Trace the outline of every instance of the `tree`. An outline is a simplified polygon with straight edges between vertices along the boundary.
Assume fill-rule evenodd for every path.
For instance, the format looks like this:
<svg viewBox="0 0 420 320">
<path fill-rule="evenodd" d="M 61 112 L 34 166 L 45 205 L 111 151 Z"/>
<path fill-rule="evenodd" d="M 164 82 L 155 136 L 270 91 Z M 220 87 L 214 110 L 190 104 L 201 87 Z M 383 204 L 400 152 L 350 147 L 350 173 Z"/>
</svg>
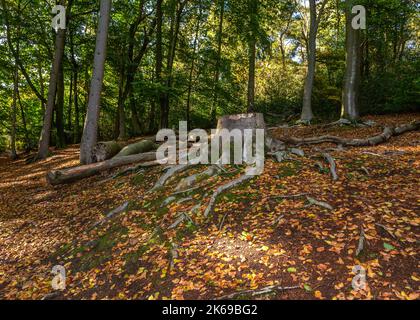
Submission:
<svg viewBox="0 0 420 320">
<path fill-rule="evenodd" d="M 40 137 L 38 149 L 38 153 L 36 157 L 39 160 L 47 158 L 49 152 L 50 138 L 53 114 L 59 78 L 60 70 L 62 68 L 62 64 L 64 53 L 65 42 L 66 34 L 66 29 L 58 29 L 57 31 L 55 43 L 55 51 L 51 69 L 49 85 L 47 102 L 44 117 L 43 126 Z M 72 1 L 70 0 L 67 14 L 69 13 L 71 6 Z M 61 0 L 60 4 L 64 6 L 65 4 L 65 0 Z"/>
<path fill-rule="evenodd" d="M 301 116 L 300 121 L 304 123 L 310 123 L 313 118 L 312 105 L 312 96 L 314 80 L 315 76 L 316 60 L 316 53 L 317 47 L 316 43 L 318 30 L 321 17 L 323 13 L 327 0 L 323 0 L 320 7 L 319 13 L 317 13 L 316 0 L 309 0 L 310 12 L 309 32 L 309 36 L 307 50 L 307 58 L 308 62 L 307 73 L 304 87 L 303 104 Z"/>
<path fill-rule="evenodd" d="M 254 111 L 255 97 L 255 73 L 256 55 L 256 51 L 257 35 L 259 27 L 258 22 L 258 0 L 248 0 L 249 23 L 248 40 L 248 80 L 247 103 L 247 112 L 250 113 Z"/>
<path fill-rule="evenodd" d="M 353 121 L 357 121 L 359 117 L 359 93 L 361 69 L 361 29 L 357 29 L 352 26 L 353 16 L 352 9 L 355 2 L 352 0 L 346 0 L 346 70 L 343 94 L 341 118 Z"/>
<path fill-rule="evenodd" d="M 100 6 L 100 14 L 97 32 L 96 41 L 93 72 L 91 81 L 87 112 L 80 149 L 80 160 L 81 164 L 92 164 L 91 153 L 97 142 L 98 127 L 98 123 L 100 108 L 100 101 L 103 82 L 105 61 L 106 57 L 107 41 L 112 0 L 102 0 Z"/>
<path fill-rule="evenodd" d="M 212 105 L 210 115 L 210 119 L 212 124 L 214 124 L 216 120 L 217 109 L 217 104 L 219 85 L 220 72 L 221 58 L 222 47 L 223 33 L 223 27 L 225 8 L 225 0 L 219 0 L 219 18 L 217 38 L 217 48 L 216 61 L 214 77 L 214 88 Z"/>
</svg>

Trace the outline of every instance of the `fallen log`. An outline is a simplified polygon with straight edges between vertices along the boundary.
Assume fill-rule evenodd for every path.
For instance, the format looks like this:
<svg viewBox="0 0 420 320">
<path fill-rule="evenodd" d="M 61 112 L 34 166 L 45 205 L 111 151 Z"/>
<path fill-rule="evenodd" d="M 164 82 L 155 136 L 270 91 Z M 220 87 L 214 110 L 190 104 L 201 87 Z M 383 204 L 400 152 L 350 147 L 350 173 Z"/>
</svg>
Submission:
<svg viewBox="0 0 420 320">
<path fill-rule="evenodd" d="M 102 162 L 110 159 L 116 155 L 121 151 L 122 147 L 122 145 L 115 141 L 108 141 L 106 142 L 100 142 L 93 148 L 91 158 L 92 156 L 93 163 Z"/>
<path fill-rule="evenodd" d="M 387 142 L 391 137 L 400 135 L 411 131 L 415 131 L 420 129 L 420 121 L 414 121 L 414 122 L 397 127 L 386 127 L 381 134 L 363 139 L 350 139 L 342 138 L 334 136 L 324 136 L 305 138 L 288 137 L 284 137 L 279 139 L 287 144 L 296 145 L 307 145 L 327 143 L 333 143 L 338 145 L 347 146 L 359 147 L 368 146 L 375 146 Z"/>
<path fill-rule="evenodd" d="M 126 146 L 114 156 L 117 158 L 133 155 L 139 154 L 151 151 L 155 149 L 157 149 L 157 145 L 151 140 L 142 140 L 142 141 L 131 144 Z"/>
<path fill-rule="evenodd" d="M 112 169 L 118 167 L 135 163 L 151 161 L 152 162 L 156 160 L 156 152 L 149 152 L 140 154 L 116 158 L 97 163 L 85 165 L 59 170 L 51 171 L 47 173 L 47 181 L 52 185 L 59 185 L 74 182 L 79 180 L 85 178 L 95 175 L 106 170 Z"/>
</svg>

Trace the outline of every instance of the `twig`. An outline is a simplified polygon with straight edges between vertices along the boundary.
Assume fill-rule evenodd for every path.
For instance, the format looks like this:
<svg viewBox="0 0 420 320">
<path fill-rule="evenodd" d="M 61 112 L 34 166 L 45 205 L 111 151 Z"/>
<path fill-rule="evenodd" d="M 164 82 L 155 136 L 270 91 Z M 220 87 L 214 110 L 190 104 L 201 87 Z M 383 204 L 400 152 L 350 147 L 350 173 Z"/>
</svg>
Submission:
<svg viewBox="0 0 420 320">
<path fill-rule="evenodd" d="M 217 300 L 221 300 L 232 299 L 239 296 L 243 295 L 247 295 L 250 294 L 251 296 L 255 296 L 270 293 L 276 291 L 282 291 L 298 289 L 300 288 L 299 286 L 287 287 L 282 287 L 278 285 L 272 285 L 274 286 L 270 286 L 259 289 L 253 290 L 246 290 L 237 292 L 214 299 Z"/>
<path fill-rule="evenodd" d="M 397 237 L 385 226 L 381 224 L 377 223 L 374 224 L 377 225 L 377 226 L 382 228 L 384 230 L 391 236 L 395 239 L 397 239 Z"/>
</svg>

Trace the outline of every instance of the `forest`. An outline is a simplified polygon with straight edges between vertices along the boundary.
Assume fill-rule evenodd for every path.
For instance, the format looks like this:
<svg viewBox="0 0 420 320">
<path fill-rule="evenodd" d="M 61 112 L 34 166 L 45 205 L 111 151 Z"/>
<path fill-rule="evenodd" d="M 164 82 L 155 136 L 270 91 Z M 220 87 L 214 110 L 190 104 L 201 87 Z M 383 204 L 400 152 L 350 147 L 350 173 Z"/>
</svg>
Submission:
<svg viewBox="0 0 420 320">
<path fill-rule="evenodd" d="M 411 0 L 0 0 L 0 299 L 137 299 L 142 300 L 235 299 L 343 299 L 418 300 L 420 290 L 418 273 L 420 140 L 420 92 L 419 3 Z M 263 146 L 264 168 L 261 174 L 247 174 L 251 164 L 237 161 L 206 163 L 183 162 L 179 153 L 179 164 L 162 163 L 158 152 L 170 139 L 166 133 L 173 130 L 175 146 L 195 156 L 219 138 L 218 132 L 264 132 Z M 214 128 L 217 135 L 202 138 Z M 259 148 L 251 142 L 251 153 Z M 183 135 L 182 127 L 192 133 Z"/>
</svg>

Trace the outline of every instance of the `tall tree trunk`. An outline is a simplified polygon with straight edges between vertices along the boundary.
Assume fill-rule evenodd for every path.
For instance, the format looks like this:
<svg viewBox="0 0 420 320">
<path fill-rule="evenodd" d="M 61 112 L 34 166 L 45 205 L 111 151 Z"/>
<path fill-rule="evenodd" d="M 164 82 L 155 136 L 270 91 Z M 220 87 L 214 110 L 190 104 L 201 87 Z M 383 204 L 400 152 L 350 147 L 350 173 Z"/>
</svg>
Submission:
<svg viewBox="0 0 420 320">
<path fill-rule="evenodd" d="M 223 38 L 223 26 L 225 7 L 225 0 L 219 0 L 220 13 L 219 14 L 219 21 L 217 39 L 217 51 L 215 71 L 214 78 L 214 89 L 212 105 L 210 115 L 212 124 L 215 124 L 216 120 L 217 110 L 217 105 L 219 85 L 220 70 L 221 60 L 222 42 Z"/>
<path fill-rule="evenodd" d="M 20 95 L 19 87 L 18 86 L 17 95 L 17 96 L 20 108 L 22 121 L 23 129 L 24 129 L 25 141 L 26 147 L 25 145 L 25 149 L 28 153 L 31 149 L 31 141 L 29 137 L 29 133 L 28 133 L 26 117 L 22 102 Z M 18 79 L 17 83 L 19 83 L 19 76 L 18 74 Z"/>
<path fill-rule="evenodd" d="M 199 6 L 199 12 L 197 18 L 197 23 L 194 38 L 193 47 L 193 51 L 191 65 L 189 75 L 188 90 L 187 94 L 186 111 L 186 116 L 187 126 L 190 127 L 191 123 L 190 124 L 191 93 L 192 95 L 193 78 L 196 60 L 197 50 L 199 47 L 199 35 L 201 18 L 202 16 L 201 2 L 200 0 L 198 4 Z"/>
<path fill-rule="evenodd" d="M 162 6 L 162 0 L 157 0 L 156 9 L 156 19 L 157 23 L 156 32 L 156 53 L 155 51 L 156 59 L 156 65 L 155 69 L 156 75 L 156 82 L 159 86 L 163 86 L 162 79 L 163 59 L 162 36 L 163 15 Z M 164 101 L 164 92 L 159 88 L 158 97 L 158 101 L 160 106 L 161 114 L 161 127 L 162 125 L 162 120 L 165 106 Z"/>
<path fill-rule="evenodd" d="M 175 59 L 176 50 L 178 39 L 181 20 L 182 15 L 185 5 L 188 0 L 178 1 L 175 3 L 174 10 L 171 16 L 171 24 L 169 38 L 169 46 L 167 58 L 166 73 L 165 71 L 166 81 L 166 92 L 164 96 L 161 114 L 161 128 L 168 128 L 169 126 L 170 95 L 169 91 L 170 91 L 172 87 L 173 77 L 173 66 Z"/>
<path fill-rule="evenodd" d="M 13 76 L 14 87 L 13 94 L 12 108 L 11 117 L 11 133 L 10 138 L 11 155 L 11 159 L 14 160 L 17 158 L 16 143 L 16 128 L 17 108 L 17 104 L 18 82 L 18 67 L 16 61 L 15 63 L 15 68 Z"/>
<path fill-rule="evenodd" d="M 63 148 L 65 145 L 64 121 L 64 75 L 63 64 L 61 64 L 58 76 L 57 86 L 56 115 L 56 125 L 57 133 L 56 148 Z"/>
<path fill-rule="evenodd" d="M 57 85 L 60 69 L 63 59 L 65 43 L 66 30 L 60 29 L 57 32 L 55 42 L 55 51 L 50 76 L 47 102 L 44 117 L 43 127 L 41 133 L 40 137 L 38 150 L 37 159 L 44 159 L 48 156 L 53 113 L 57 89 Z M 65 5 L 65 0 L 61 0 L 60 3 L 61 5 Z"/>
<path fill-rule="evenodd" d="M 42 67 L 41 60 L 39 57 L 38 62 L 38 72 L 40 87 L 40 94 L 43 98 L 45 96 L 44 83 L 44 81 L 42 71 Z M 45 101 L 40 99 L 42 113 L 44 116 L 45 112 L 46 106 Z"/>
<path fill-rule="evenodd" d="M 250 113 L 254 111 L 255 97 L 255 77 L 256 55 L 256 37 L 258 26 L 258 11 L 258 0 L 248 0 L 249 17 L 250 21 L 249 29 L 248 50 L 249 63 L 248 78 L 247 104 L 247 112 Z"/>
<path fill-rule="evenodd" d="M 111 0 L 102 0 L 100 6 L 100 14 L 96 40 L 95 54 L 94 59 L 94 65 L 90 89 L 87 112 L 85 122 L 83 134 L 80 149 L 80 160 L 81 164 L 88 164 L 92 163 L 91 153 L 97 142 L 99 113 L 100 111 L 100 100 L 103 82 L 105 61 L 106 57 L 107 41 L 110 16 L 111 6 Z"/>
<path fill-rule="evenodd" d="M 137 108 L 136 101 L 133 90 L 132 85 L 133 84 L 130 84 L 129 95 L 128 100 L 129 98 L 129 105 L 131 112 L 131 120 L 133 128 L 133 134 L 136 136 L 142 133 L 141 124 Z"/>
<path fill-rule="evenodd" d="M 73 89 L 74 109 L 75 113 L 74 130 L 74 142 L 77 143 L 80 141 L 80 113 L 78 99 L 78 72 L 77 68 L 73 70 Z"/>
<path fill-rule="evenodd" d="M 307 73 L 305 82 L 302 112 L 300 120 L 303 122 L 309 122 L 313 119 L 312 104 L 311 105 L 314 79 L 315 75 L 316 59 L 316 45 L 317 25 L 316 2 L 315 0 L 309 0 L 310 8 L 310 20 L 309 43 L 307 48 L 308 62 Z"/>
<path fill-rule="evenodd" d="M 347 0 L 346 3 L 346 68 L 345 81 L 343 93 L 343 99 L 341 117 L 353 121 L 357 121 L 359 117 L 358 102 L 360 79 L 360 75 L 361 67 L 360 69 L 361 57 L 361 30 L 352 28 L 352 21 L 353 17 L 352 12 L 353 0 Z"/>
<path fill-rule="evenodd" d="M 72 113 L 73 95 L 73 74 L 72 72 L 70 76 L 69 95 L 68 105 L 67 114 L 67 130 L 70 132 L 72 129 L 72 118 L 73 114 Z"/>
<path fill-rule="evenodd" d="M 125 67 L 123 62 L 120 71 L 119 88 L 118 109 L 118 129 L 119 127 L 118 133 L 119 131 L 118 138 L 120 140 L 124 140 L 126 137 L 126 117 L 123 98 L 124 83 L 125 75 L 124 73 Z"/>
</svg>

